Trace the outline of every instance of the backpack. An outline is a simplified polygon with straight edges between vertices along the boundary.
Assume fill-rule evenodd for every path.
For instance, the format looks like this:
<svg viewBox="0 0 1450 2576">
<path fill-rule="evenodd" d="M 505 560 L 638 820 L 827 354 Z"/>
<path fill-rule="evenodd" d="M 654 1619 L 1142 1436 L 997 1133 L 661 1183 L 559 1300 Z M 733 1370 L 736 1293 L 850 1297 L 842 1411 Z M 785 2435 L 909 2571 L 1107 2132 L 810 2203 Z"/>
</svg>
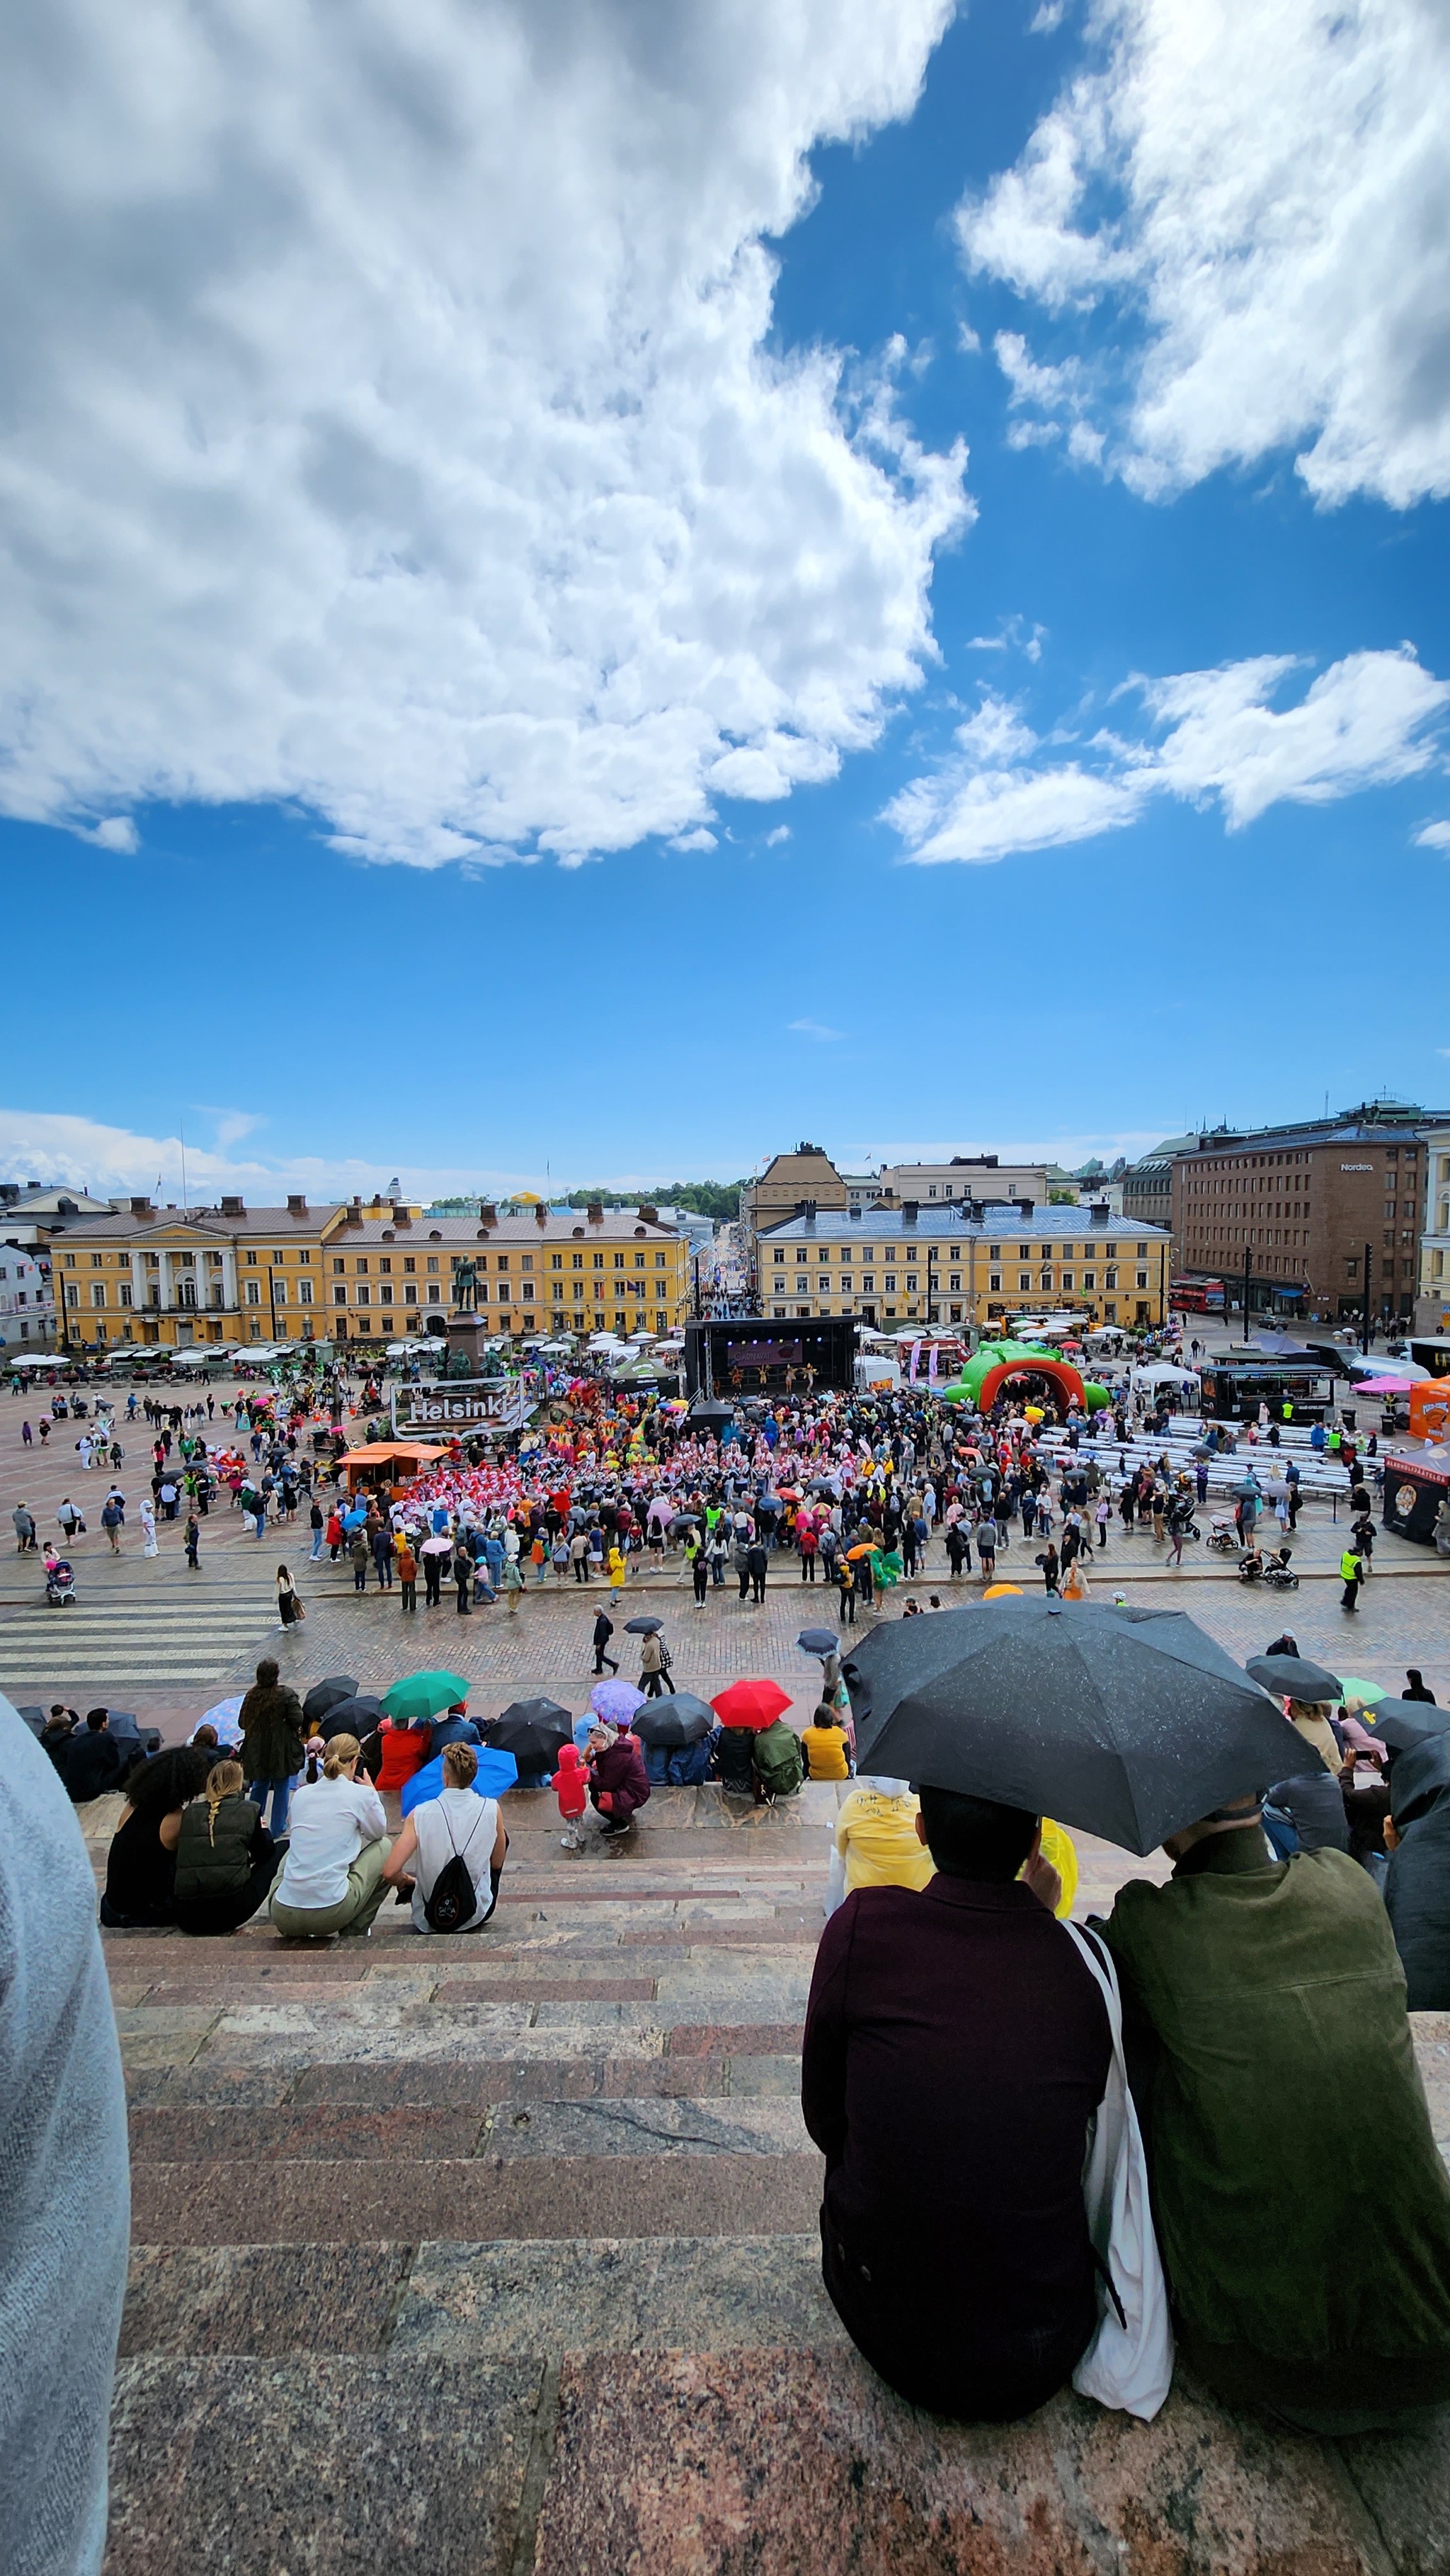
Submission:
<svg viewBox="0 0 1450 2576">
<path fill-rule="evenodd" d="M 424 1907 L 425 1917 L 432 1931 L 445 1934 L 457 1932 L 472 1919 L 478 1903 L 476 1887 L 467 1865 L 455 1842 L 452 1856 L 439 1874 Z M 450 1841 L 454 1841 L 452 1825 L 445 1812 Z"/>
<path fill-rule="evenodd" d="M 778 1720 L 754 1738 L 753 1763 L 756 1778 L 763 1792 L 770 1797 L 790 1796 L 798 1791 L 804 1778 L 804 1762 L 799 1738 L 782 1720 Z"/>
</svg>

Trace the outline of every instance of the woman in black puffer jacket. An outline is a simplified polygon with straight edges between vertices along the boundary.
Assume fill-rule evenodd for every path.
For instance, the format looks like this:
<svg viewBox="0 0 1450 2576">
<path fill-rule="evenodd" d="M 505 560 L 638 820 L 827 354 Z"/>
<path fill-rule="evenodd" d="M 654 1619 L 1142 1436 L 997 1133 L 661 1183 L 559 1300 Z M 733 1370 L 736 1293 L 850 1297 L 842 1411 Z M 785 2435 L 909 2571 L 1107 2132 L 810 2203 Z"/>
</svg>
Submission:
<svg viewBox="0 0 1450 2576">
<path fill-rule="evenodd" d="M 245 1795 L 242 1768 L 237 1762 L 223 1761 L 211 1768 L 203 1795 L 183 1812 L 176 1856 L 174 1918 L 182 1932 L 203 1936 L 229 1935 L 256 1913 L 266 1899 L 288 1845 L 275 1840 L 261 1823 L 259 1807 Z"/>
</svg>

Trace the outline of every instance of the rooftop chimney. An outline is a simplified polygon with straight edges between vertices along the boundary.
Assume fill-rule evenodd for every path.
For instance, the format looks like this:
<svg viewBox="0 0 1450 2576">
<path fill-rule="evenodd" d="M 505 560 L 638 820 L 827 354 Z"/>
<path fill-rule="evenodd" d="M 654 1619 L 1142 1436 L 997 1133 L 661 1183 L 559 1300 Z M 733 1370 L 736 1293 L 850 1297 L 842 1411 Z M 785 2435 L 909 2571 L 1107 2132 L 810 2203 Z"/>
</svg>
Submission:
<svg viewBox="0 0 1450 2576">
<path fill-rule="evenodd" d="M 498 1222 L 498 1213 L 496 1203 L 482 1203 L 479 1210 L 480 1232 L 496 1226 Z"/>
<path fill-rule="evenodd" d="M 129 1208 L 131 1215 L 138 1220 L 148 1219 L 153 1213 L 152 1203 L 147 1195 L 130 1197 Z"/>
<path fill-rule="evenodd" d="M 1029 1218 L 1033 1215 L 1035 1207 L 1035 1200 L 1030 1197 L 1024 1197 L 1017 1203 L 1019 1211 L 1023 1217 Z"/>
<path fill-rule="evenodd" d="M 638 1214 L 640 1220 L 646 1223 L 653 1224 L 660 1222 L 658 1209 L 653 1205 L 647 1203 L 639 1205 Z"/>
<path fill-rule="evenodd" d="M 233 1219 L 240 1219 L 245 1213 L 243 1197 L 236 1195 L 224 1195 L 220 1202 L 220 1212 L 223 1217 Z"/>
<path fill-rule="evenodd" d="M 1105 1224 L 1109 1221 L 1111 1212 L 1109 1203 L 1105 1201 L 1096 1201 L 1091 1204 L 1089 1213 L 1092 1222 L 1096 1224 Z"/>
<path fill-rule="evenodd" d="M 602 1226 L 604 1218 L 604 1211 L 601 1203 L 592 1203 L 587 1208 L 586 1212 L 587 1220 L 591 1225 Z"/>
<path fill-rule="evenodd" d="M 410 1209 L 406 1203 L 395 1202 L 392 1209 L 393 1224 L 397 1228 L 409 1227 L 412 1221 Z"/>
<path fill-rule="evenodd" d="M 904 1222 L 909 1225 L 913 1225 L 917 1222 L 919 1211 L 919 1201 L 913 1198 L 909 1198 L 902 1201 L 902 1211 Z"/>
<path fill-rule="evenodd" d="M 541 1229 L 546 1228 L 548 1220 L 548 1209 L 546 1204 L 540 1200 L 535 1210 L 535 1221 Z"/>
<path fill-rule="evenodd" d="M 305 1219 L 308 1212 L 307 1200 L 304 1194 L 289 1194 L 287 1202 L 289 1214 L 295 1219 Z"/>
</svg>

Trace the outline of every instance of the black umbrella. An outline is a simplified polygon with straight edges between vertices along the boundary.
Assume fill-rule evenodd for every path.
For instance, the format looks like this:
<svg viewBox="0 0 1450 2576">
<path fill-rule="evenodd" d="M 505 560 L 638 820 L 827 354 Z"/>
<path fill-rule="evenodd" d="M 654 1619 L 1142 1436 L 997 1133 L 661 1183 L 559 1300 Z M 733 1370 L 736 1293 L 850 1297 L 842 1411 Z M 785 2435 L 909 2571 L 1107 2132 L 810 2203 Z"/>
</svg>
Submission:
<svg viewBox="0 0 1450 2576">
<path fill-rule="evenodd" d="M 552 1771 L 562 1745 L 573 1740 L 573 1719 L 570 1712 L 546 1697 L 535 1697 L 510 1704 L 496 1719 L 487 1722 L 481 1729 L 489 1745 L 513 1754 L 521 1771 Z"/>
<path fill-rule="evenodd" d="M 801 1630 L 796 1640 L 798 1647 L 813 1656 L 823 1656 L 839 1652 L 841 1642 L 838 1635 L 821 1627 L 811 1627 Z"/>
<path fill-rule="evenodd" d="M 331 1703 L 320 1720 L 314 1721 L 314 1731 L 328 1741 L 340 1734 L 353 1734 L 361 1741 L 376 1731 L 386 1713 L 377 1699 L 366 1694 Z"/>
<path fill-rule="evenodd" d="M 674 1515 L 669 1524 L 669 1534 L 672 1538 L 677 1534 L 699 1525 L 700 1515 L 691 1513 L 682 1513 Z"/>
<path fill-rule="evenodd" d="M 646 1616 L 629 1620 L 625 1624 L 625 1633 L 649 1635 L 659 1632 L 664 1624 L 660 1617 Z"/>
<path fill-rule="evenodd" d="M 972 1793 L 1079 1826 L 1140 1855 L 1215 1808 L 1303 1769 L 1304 1743 L 1271 1701 L 1186 1614 L 1024 1597 L 882 1626 L 855 1647 L 843 1670 L 857 1723 L 858 1769 Z"/>
<path fill-rule="evenodd" d="M 705 1703 L 689 1693 L 677 1693 L 672 1697 L 649 1701 L 631 1719 L 631 1730 L 642 1743 L 651 1747 L 674 1749 L 703 1739 L 716 1726 L 715 1712 Z"/>
<path fill-rule="evenodd" d="M 1245 1667 L 1250 1677 L 1269 1692 L 1307 1702 L 1338 1702 L 1343 1696 L 1342 1684 L 1323 1667 L 1301 1657 L 1284 1654 L 1268 1654 L 1249 1659 Z"/>
<path fill-rule="evenodd" d="M 315 1730 L 328 1710 L 341 1701 L 352 1698 L 358 1692 L 359 1684 L 353 1676 L 332 1676 L 316 1683 L 308 1692 L 303 1703 L 303 1716 Z"/>
<path fill-rule="evenodd" d="M 1396 1753 L 1406 1753 L 1433 1739 L 1450 1731 L 1450 1711 L 1427 1703 L 1386 1699 L 1361 1712 L 1361 1720 L 1375 1737 Z"/>
</svg>

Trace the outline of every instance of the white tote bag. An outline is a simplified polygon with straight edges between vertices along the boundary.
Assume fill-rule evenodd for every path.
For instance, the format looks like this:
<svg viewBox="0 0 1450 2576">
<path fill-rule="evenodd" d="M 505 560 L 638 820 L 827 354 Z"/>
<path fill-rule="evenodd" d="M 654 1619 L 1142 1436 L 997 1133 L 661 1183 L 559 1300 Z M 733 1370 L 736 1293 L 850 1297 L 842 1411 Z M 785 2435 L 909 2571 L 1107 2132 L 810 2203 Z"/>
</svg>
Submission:
<svg viewBox="0 0 1450 2576">
<path fill-rule="evenodd" d="M 1090 2235 L 1117 2302 L 1099 2276 L 1099 2324 L 1072 2377 L 1075 2389 L 1101 2404 L 1150 2422 L 1163 2405 L 1171 2386 L 1174 2352 L 1165 2279 L 1151 2215 L 1145 2150 L 1126 2073 L 1119 1988 L 1110 1953 L 1069 1921 L 1064 1926 L 1102 1992 L 1112 2035 L 1112 2058 L 1105 2095 L 1096 2112 L 1082 2180 Z"/>
</svg>

